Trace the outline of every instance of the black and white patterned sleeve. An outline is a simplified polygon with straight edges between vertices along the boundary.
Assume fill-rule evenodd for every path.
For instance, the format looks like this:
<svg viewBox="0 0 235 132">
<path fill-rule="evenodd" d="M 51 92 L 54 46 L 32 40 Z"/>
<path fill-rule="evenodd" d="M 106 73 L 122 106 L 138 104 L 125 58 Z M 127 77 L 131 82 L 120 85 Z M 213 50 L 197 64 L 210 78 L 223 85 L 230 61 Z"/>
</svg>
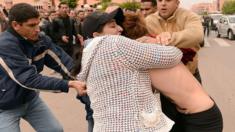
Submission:
<svg viewBox="0 0 235 132">
<path fill-rule="evenodd" d="M 156 68 L 167 68 L 172 67 L 181 62 L 182 54 L 182 52 L 177 48 L 173 46 L 163 46 L 156 44 L 151 44 L 141 43 L 134 40 L 132 40 L 122 36 L 112 36 L 115 41 L 118 51 L 119 55 L 123 57 L 133 68 L 145 70 L 145 69 Z"/>
</svg>

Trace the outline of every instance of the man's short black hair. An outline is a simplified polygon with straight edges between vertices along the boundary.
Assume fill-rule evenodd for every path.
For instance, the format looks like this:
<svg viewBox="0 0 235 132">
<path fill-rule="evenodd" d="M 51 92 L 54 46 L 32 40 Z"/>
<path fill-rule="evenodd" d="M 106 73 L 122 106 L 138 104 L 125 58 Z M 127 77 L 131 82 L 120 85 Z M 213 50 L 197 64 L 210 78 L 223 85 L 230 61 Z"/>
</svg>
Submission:
<svg viewBox="0 0 235 132">
<path fill-rule="evenodd" d="M 64 1 L 62 2 L 60 2 L 58 6 L 58 8 L 61 8 L 61 5 L 67 5 L 68 7 L 68 3 Z"/>
<path fill-rule="evenodd" d="M 56 10 L 50 10 L 48 13 L 49 17 L 52 13 L 56 13 Z"/>
<path fill-rule="evenodd" d="M 27 22 L 29 19 L 34 18 L 38 18 L 40 15 L 38 11 L 31 5 L 26 3 L 18 3 L 20 4 L 16 4 L 10 9 L 8 19 L 9 17 L 9 24 L 11 24 L 13 20 L 14 21 L 15 21 L 19 23 Z"/>
<path fill-rule="evenodd" d="M 141 0 L 141 2 L 151 2 L 152 4 L 152 6 L 156 6 L 157 4 L 157 0 Z"/>
</svg>

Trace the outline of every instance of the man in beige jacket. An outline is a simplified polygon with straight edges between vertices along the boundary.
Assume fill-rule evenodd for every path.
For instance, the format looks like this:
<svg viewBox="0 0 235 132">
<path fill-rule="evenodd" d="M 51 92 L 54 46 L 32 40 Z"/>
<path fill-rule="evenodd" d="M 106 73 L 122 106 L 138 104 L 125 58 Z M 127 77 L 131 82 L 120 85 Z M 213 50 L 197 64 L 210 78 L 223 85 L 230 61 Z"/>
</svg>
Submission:
<svg viewBox="0 0 235 132">
<path fill-rule="evenodd" d="M 195 52 L 199 51 L 200 45 L 199 43 L 203 41 L 203 28 L 200 19 L 198 15 L 190 11 L 180 8 L 179 7 L 180 0 L 157 0 L 157 12 L 148 16 L 146 19 L 146 23 L 148 30 L 151 35 L 157 35 L 158 44 L 159 43 L 166 45 L 173 45 L 179 48 L 189 49 Z M 162 96 L 161 98 L 163 111 L 172 119 L 173 119 L 176 123 L 171 132 L 184 132 L 181 127 L 183 124 L 180 115 L 175 108 L 175 107 L 169 100 Z M 194 57 L 188 58 L 189 61 L 185 64 L 191 72 L 198 81 L 201 82 L 200 75 L 198 69 L 198 56 L 197 53 Z"/>
</svg>

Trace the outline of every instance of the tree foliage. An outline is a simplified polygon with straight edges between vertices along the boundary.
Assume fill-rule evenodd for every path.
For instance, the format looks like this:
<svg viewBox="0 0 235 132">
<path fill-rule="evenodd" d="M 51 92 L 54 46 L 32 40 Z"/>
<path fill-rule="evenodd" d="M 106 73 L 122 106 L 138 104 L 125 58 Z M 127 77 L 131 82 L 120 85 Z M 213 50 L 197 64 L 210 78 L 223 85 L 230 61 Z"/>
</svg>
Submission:
<svg viewBox="0 0 235 132">
<path fill-rule="evenodd" d="M 77 5 L 77 1 L 79 0 L 59 0 L 62 2 L 66 2 L 69 6 L 69 7 L 73 9 L 76 8 Z"/>
<path fill-rule="evenodd" d="M 100 3 L 98 3 L 102 6 L 102 10 L 105 10 L 112 2 L 112 0 L 100 0 Z"/>
<path fill-rule="evenodd" d="M 223 6 L 222 9 L 223 14 L 234 14 L 235 12 L 235 0 L 231 1 L 226 1 Z"/>
<path fill-rule="evenodd" d="M 111 2 L 113 0 L 102 0 L 99 2 L 104 3 Z"/>
<path fill-rule="evenodd" d="M 101 2 L 102 10 L 104 10 L 109 6 L 110 2 L 103 2 L 102 4 Z"/>
<path fill-rule="evenodd" d="M 140 8 L 140 3 L 138 2 L 133 1 L 135 2 L 127 2 L 120 4 L 120 6 L 123 10 L 124 9 L 135 11 Z"/>
<path fill-rule="evenodd" d="M 100 0 L 100 3 L 98 4 L 102 5 L 102 10 L 105 10 L 108 6 L 112 6 L 116 5 L 121 7 L 122 9 L 133 10 L 134 11 L 140 8 L 140 3 L 139 2 L 135 2 L 134 0 L 134 2 L 130 2 L 129 0 L 129 2 L 125 2 L 120 4 L 116 3 L 113 3 L 112 0 Z"/>
</svg>

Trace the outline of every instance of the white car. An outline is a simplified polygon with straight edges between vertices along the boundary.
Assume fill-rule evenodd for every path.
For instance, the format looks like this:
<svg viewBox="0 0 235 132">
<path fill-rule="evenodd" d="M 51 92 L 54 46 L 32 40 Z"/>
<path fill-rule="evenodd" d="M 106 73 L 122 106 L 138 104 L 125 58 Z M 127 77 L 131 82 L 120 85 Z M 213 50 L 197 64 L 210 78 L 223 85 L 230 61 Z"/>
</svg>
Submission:
<svg viewBox="0 0 235 132">
<path fill-rule="evenodd" d="M 221 36 L 227 37 L 231 40 L 235 38 L 235 15 L 223 15 L 220 19 L 218 23 L 217 24 L 217 37 L 223 37 Z"/>
</svg>

